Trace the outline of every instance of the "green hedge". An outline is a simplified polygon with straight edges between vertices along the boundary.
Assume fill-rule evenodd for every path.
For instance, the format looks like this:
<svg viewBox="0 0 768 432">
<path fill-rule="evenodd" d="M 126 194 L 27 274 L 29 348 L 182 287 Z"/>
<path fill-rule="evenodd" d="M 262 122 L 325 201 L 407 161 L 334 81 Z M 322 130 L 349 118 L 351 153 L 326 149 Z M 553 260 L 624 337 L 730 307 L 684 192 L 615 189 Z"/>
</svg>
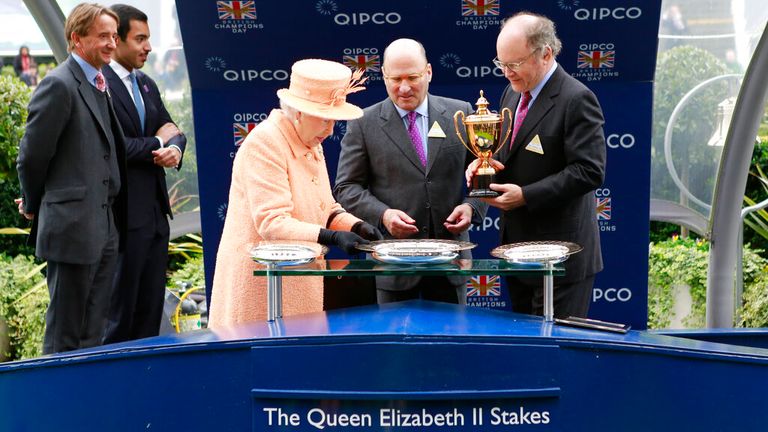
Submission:
<svg viewBox="0 0 768 432">
<path fill-rule="evenodd" d="M 29 102 L 31 91 L 26 85 L 14 76 L 0 76 L 0 227 L 29 227 L 29 222 L 19 215 L 17 208 L 13 204 L 13 200 L 20 196 L 15 162 L 18 155 L 18 147 L 25 130 L 27 115 L 27 106 Z M 0 235 L 0 250 L 9 256 L 33 254 L 33 248 L 26 245 L 27 235 Z"/>
<path fill-rule="evenodd" d="M 651 244 L 649 259 L 648 327 L 652 329 L 669 328 L 674 299 L 672 291 L 674 285 L 684 284 L 689 286 L 692 300 L 691 313 L 682 320 L 687 328 L 700 328 L 705 326 L 707 276 L 709 245 L 706 241 L 700 240 L 672 238 L 673 239 Z M 739 325 L 747 327 L 768 327 L 768 274 L 768 260 L 760 256 L 761 250 L 754 250 L 745 245 L 743 259 L 744 297 L 741 312 L 742 319 Z"/>
<path fill-rule="evenodd" d="M 8 352 L 0 353 L 0 359 L 12 360 L 36 357 L 42 354 L 42 345 L 45 323 L 45 312 L 48 306 L 49 298 L 45 278 L 41 272 L 45 264 L 36 264 L 33 258 L 21 255 L 12 258 L 4 254 L 0 254 L 0 316 L 4 317 L 8 327 L 8 336 L 10 340 L 10 348 Z"/>
</svg>

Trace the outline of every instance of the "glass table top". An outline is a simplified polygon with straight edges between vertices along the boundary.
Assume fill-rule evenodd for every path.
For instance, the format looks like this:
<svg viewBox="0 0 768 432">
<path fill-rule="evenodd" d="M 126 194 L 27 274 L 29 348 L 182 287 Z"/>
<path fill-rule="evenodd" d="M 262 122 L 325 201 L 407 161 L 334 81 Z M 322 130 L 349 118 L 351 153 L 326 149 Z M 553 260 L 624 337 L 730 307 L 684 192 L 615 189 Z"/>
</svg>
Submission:
<svg viewBox="0 0 768 432">
<path fill-rule="evenodd" d="M 265 265 L 254 263 L 256 267 L 254 276 L 306 276 L 310 275 L 323 276 L 365 276 L 388 275 L 465 275 L 469 276 L 480 275 L 500 275 L 524 277 L 540 277 L 551 272 L 553 276 L 561 276 L 565 274 L 562 264 L 555 264 L 550 271 L 545 265 L 537 264 L 516 264 L 496 259 L 456 259 L 448 263 L 423 265 L 411 264 L 387 264 L 373 260 L 343 260 L 335 259 L 325 260 L 321 259 L 310 263 L 301 265 L 269 268 Z"/>
</svg>

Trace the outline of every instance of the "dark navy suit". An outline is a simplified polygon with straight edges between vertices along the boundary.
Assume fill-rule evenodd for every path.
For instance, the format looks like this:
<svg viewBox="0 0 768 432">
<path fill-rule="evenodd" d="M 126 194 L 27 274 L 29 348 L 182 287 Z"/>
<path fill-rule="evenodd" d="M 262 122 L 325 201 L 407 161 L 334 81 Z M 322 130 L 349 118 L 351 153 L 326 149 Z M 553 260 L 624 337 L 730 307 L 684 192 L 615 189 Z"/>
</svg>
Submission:
<svg viewBox="0 0 768 432">
<path fill-rule="evenodd" d="M 605 174 L 606 147 L 603 129 L 604 118 L 596 97 L 588 88 L 558 67 L 544 86 L 527 114 L 511 147 L 506 143 L 497 157 L 506 167 L 496 174 L 496 183 L 512 183 L 521 186 L 527 205 L 503 212 L 500 235 L 502 244 L 531 241 L 564 241 L 578 243 L 584 249 L 565 261 L 565 277 L 555 279 L 555 317 L 586 316 L 589 305 L 594 277 L 603 268 L 594 191 L 602 184 Z M 541 314 L 542 304 L 541 282 L 533 278 L 508 278 L 514 311 Z M 515 111 L 521 95 L 507 86 L 501 100 L 501 106 Z"/>
<path fill-rule="evenodd" d="M 160 127 L 172 120 L 162 101 L 156 83 L 138 70 L 137 79 L 146 111 L 144 130 L 141 129 L 139 116 L 132 97 L 119 77 L 111 67 L 104 67 L 103 71 L 114 99 L 115 111 L 124 132 L 127 159 L 128 201 L 127 236 L 124 253 L 121 254 L 115 280 L 109 320 L 104 342 L 109 343 L 154 336 L 158 334 L 164 299 L 165 275 L 168 257 L 169 226 L 167 217 L 172 217 L 164 168 L 153 163 L 152 151 L 160 149 L 160 142 L 154 135 Z M 183 153 L 187 139 L 181 134 L 171 139 L 165 146 L 176 145 Z"/>
</svg>

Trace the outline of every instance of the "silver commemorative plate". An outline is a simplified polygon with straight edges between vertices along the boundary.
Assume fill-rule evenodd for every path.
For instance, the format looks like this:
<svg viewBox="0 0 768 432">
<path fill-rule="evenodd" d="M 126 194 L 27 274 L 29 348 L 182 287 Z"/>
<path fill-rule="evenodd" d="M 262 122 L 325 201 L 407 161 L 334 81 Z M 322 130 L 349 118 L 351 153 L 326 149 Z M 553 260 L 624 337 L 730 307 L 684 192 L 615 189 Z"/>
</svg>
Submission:
<svg viewBox="0 0 768 432">
<path fill-rule="evenodd" d="M 416 253 L 410 255 L 378 253 L 379 252 L 372 252 L 371 255 L 374 259 L 380 262 L 390 264 L 426 265 L 439 264 L 444 264 L 450 262 L 458 257 L 458 252 L 446 251 L 441 252 L 431 252 L 423 254 Z"/>
<path fill-rule="evenodd" d="M 559 263 L 565 261 L 569 256 L 582 250 L 582 247 L 574 243 L 569 242 L 547 241 L 540 241 L 538 242 L 529 242 L 517 243 L 499 246 L 491 251 L 492 256 L 514 263 L 521 264 L 534 264 Z"/>
<path fill-rule="evenodd" d="M 477 246 L 475 243 L 463 241 L 434 239 L 390 239 L 373 241 L 367 244 L 356 247 L 361 251 L 382 253 L 390 255 L 407 256 L 422 256 L 432 254 L 439 254 L 447 251 L 454 252 L 471 249 Z"/>
<path fill-rule="evenodd" d="M 314 261 L 317 257 L 326 253 L 328 249 L 324 246 L 307 242 L 261 242 L 249 248 L 249 255 L 255 261 L 264 264 L 273 264 L 281 266 L 288 266 L 306 264 Z"/>
</svg>

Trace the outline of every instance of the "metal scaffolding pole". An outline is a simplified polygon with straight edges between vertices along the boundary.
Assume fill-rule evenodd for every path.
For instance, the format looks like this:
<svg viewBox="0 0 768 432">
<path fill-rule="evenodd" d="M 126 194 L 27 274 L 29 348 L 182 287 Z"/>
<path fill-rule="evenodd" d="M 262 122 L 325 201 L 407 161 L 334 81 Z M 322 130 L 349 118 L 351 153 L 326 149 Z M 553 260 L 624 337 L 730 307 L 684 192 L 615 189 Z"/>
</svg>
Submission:
<svg viewBox="0 0 768 432">
<path fill-rule="evenodd" d="M 56 0 L 23 0 L 26 6 L 38 25 L 50 47 L 57 62 L 60 63 L 66 59 L 68 55 L 64 25 L 65 18 Z"/>
<path fill-rule="evenodd" d="M 706 324 L 708 328 L 732 327 L 734 315 L 734 275 L 737 258 L 737 245 L 741 223 L 741 211 L 748 173 L 757 132 L 768 97 L 768 82 L 764 79 L 768 74 L 768 31 L 764 30 L 748 68 L 736 102 L 731 124 L 726 139 L 717 178 L 711 214 L 711 242 L 707 283 L 706 314 Z"/>
</svg>

